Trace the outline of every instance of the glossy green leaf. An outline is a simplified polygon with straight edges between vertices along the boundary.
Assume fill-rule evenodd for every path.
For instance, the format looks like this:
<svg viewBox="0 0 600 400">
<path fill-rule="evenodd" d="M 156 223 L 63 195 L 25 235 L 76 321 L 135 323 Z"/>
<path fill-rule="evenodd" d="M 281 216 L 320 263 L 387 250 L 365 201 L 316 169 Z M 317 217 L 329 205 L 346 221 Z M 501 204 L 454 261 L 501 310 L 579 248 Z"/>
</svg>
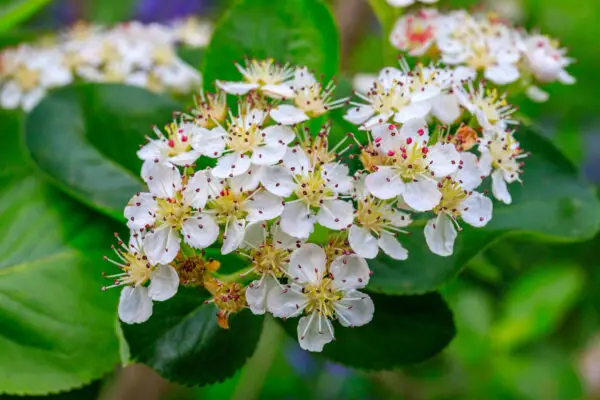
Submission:
<svg viewBox="0 0 600 400">
<path fill-rule="evenodd" d="M 20 143 L 18 118 L 2 113 L 0 119 L 2 142 L 0 149 L 2 168 L 0 172 L 0 230 L 3 239 L 0 243 L 0 359 L 0 392 L 12 394 L 40 395 L 77 388 L 99 378 L 112 369 L 119 360 L 117 339 L 114 329 L 117 292 L 104 293 L 100 289 L 104 282 L 100 272 L 110 267 L 102 259 L 102 255 L 109 247 L 114 227 L 34 175 Z"/>
<path fill-rule="evenodd" d="M 200 48 L 188 46 L 182 46 L 177 49 L 177 53 L 180 58 L 194 68 L 200 70 L 201 66 L 204 56 L 205 48 Z"/>
<path fill-rule="evenodd" d="M 11 0 L 7 5 L 0 5 L 0 33 L 6 32 L 28 19 L 50 2 L 50 0 Z"/>
<path fill-rule="evenodd" d="M 584 283 L 584 275 L 577 265 L 568 264 L 566 265 L 542 265 L 520 277 L 514 284 L 506 295 L 501 305 L 503 310 L 500 319 L 493 328 L 494 345 L 501 348 L 511 348 L 527 342 L 533 341 L 551 333 L 562 320 L 578 298 Z"/>
<path fill-rule="evenodd" d="M 261 0 L 241 0 L 233 6 L 230 11 L 217 26 L 205 55 L 203 72 L 205 88 L 210 90 L 215 79 L 239 81 L 242 77 L 231 61 L 241 62 L 246 57 L 260 59 L 273 58 L 281 62 L 305 65 L 329 79 L 337 72 L 339 61 L 339 37 L 334 21 L 329 10 L 321 0 L 287 0 L 283 1 Z"/>
<path fill-rule="evenodd" d="M 100 1 L 90 1 L 86 2 L 86 13 L 89 19 L 92 21 L 105 24 L 127 21 L 131 20 L 137 4 L 136 0 L 102 0 Z"/>
<path fill-rule="evenodd" d="M 600 207 L 593 189 L 578 173 L 565 157 L 547 140 L 530 130 L 521 129 L 519 137 L 523 148 L 531 152 L 525 163 L 524 185 L 512 184 L 509 189 L 514 203 L 508 206 L 495 201 L 492 221 L 484 228 L 476 229 L 462 223 L 463 231 L 459 233 L 452 257 L 440 257 L 430 252 L 426 246 L 422 226 L 411 228 L 412 235 L 403 235 L 399 238 L 409 251 L 409 258 L 405 261 L 395 261 L 384 256 L 368 262 L 374 272 L 369 286 L 369 290 L 391 294 L 410 294 L 427 292 L 435 289 L 448 280 L 456 276 L 466 263 L 491 243 L 507 235 L 519 234 L 531 239 L 566 242 L 584 240 L 593 237 L 600 227 Z"/>
<path fill-rule="evenodd" d="M 194 288 L 181 288 L 175 298 L 155 304 L 152 317 L 145 323 L 137 325 L 122 325 L 123 331 L 128 342 L 133 360 L 147 364 L 169 380 L 190 385 L 203 385 L 221 381 L 233 375 L 253 353 L 260 335 L 263 319 L 252 314 L 247 310 L 230 317 L 230 329 L 224 330 L 217 325 L 216 315 L 217 309 L 213 304 L 204 304 L 207 297 L 206 293 Z"/>
<path fill-rule="evenodd" d="M 151 93 L 143 89 L 119 85 L 105 85 L 94 84 L 72 86 L 59 89 L 48 96 L 28 115 L 25 126 L 25 142 L 33 160 L 42 172 L 52 179 L 55 184 L 77 199 L 108 215 L 121 220 L 124 206 L 133 195 L 145 187 L 139 177 L 141 162 L 135 154 L 140 145 L 144 143 L 146 136 L 154 136 L 151 125 L 161 126 L 169 121 L 172 112 L 179 109 L 179 105 L 166 96 Z"/>
<path fill-rule="evenodd" d="M 336 362 L 362 369 L 371 370 L 391 369 L 400 366 L 418 363 L 427 359 L 438 353 L 448 345 L 455 335 L 455 328 L 451 311 L 438 293 L 432 293 L 421 296 L 389 296 L 377 294 L 369 294 L 375 303 L 375 313 L 372 321 L 366 325 L 353 328 L 345 328 L 334 322 L 335 341 L 325 345 L 322 355 Z M 297 338 L 297 330 L 298 318 L 287 320 L 284 325 L 287 331 L 292 337 Z"/>
</svg>

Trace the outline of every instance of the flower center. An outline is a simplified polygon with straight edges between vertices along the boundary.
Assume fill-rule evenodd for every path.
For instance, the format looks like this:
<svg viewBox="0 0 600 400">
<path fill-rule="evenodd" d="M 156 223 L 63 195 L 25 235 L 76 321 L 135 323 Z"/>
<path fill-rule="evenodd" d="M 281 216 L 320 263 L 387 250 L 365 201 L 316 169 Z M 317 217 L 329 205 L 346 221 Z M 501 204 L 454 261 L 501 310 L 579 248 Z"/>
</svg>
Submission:
<svg viewBox="0 0 600 400">
<path fill-rule="evenodd" d="M 233 217 L 240 219 L 245 216 L 245 212 L 242 208 L 242 205 L 247 198 L 245 194 L 236 192 L 230 189 L 224 189 L 219 194 L 219 195 L 209 202 L 209 208 L 215 211 L 218 223 L 224 224 Z"/>
<path fill-rule="evenodd" d="M 161 46 L 153 50 L 152 57 L 157 65 L 168 65 L 172 63 L 175 57 L 173 49 L 169 46 Z"/>
<path fill-rule="evenodd" d="M 433 38 L 433 27 L 427 24 L 420 20 L 410 19 L 409 17 L 406 32 L 406 36 L 411 44 L 416 45 L 423 45 L 428 41 Z"/>
<path fill-rule="evenodd" d="M 285 249 L 280 249 L 271 244 L 266 244 L 257 249 L 251 251 L 251 255 L 253 262 L 254 270 L 257 274 L 264 275 L 268 274 L 277 278 L 281 278 L 283 275 L 283 267 L 288 264 L 290 259 L 290 252 Z"/>
<path fill-rule="evenodd" d="M 497 169 L 501 169 L 512 174 L 518 174 L 520 170 L 520 166 L 518 159 L 521 151 L 516 142 L 509 133 L 499 141 L 492 141 L 489 145 L 489 150 L 492 156 L 492 166 Z"/>
<path fill-rule="evenodd" d="M 308 301 L 306 308 L 307 315 L 316 312 L 328 318 L 333 318 L 335 314 L 335 304 L 343 297 L 341 291 L 335 291 L 333 288 L 333 280 L 325 276 L 320 282 L 312 285 L 308 285 L 303 288 L 303 291 Z"/>
<path fill-rule="evenodd" d="M 127 285 L 132 284 L 136 286 L 142 285 L 149 280 L 152 269 L 145 256 L 137 252 L 133 253 L 127 252 L 122 252 L 121 254 L 125 261 L 125 265 L 123 270 L 126 274 L 119 278 L 119 283 Z"/>
<path fill-rule="evenodd" d="M 185 153 L 191 150 L 191 146 L 189 138 L 187 135 L 184 135 L 184 130 L 178 127 L 176 123 L 172 123 L 165 126 L 165 130 L 168 135 L 168 156 L 171 157 L 176 156 L 180 154 Z"/>
<path fill-rule="evenodd" d="M 369 196 L 358 203 L 358 207 L 356 217 L 357 222 L 364 228 L 379 234 L 390 221 L 386 217 L 386 215 L 389 210 L 389 206 L 382 201 Z"/>
<path fill-rule="evenodd" d="M 322 95 L 321 85 L 319 83 L 315 83 L 309 86 L 301 88 L 296 91 L 294 100 L 296 105 L 308 114 L 309 116 L 314 117 L 324 114 L 328 109 L 325 103 L 325 96 Z"/>
<path fill-rule="evenodd" d="M 33 89 L 39 85 L 39 72 L 28 68 L 25 66 L 21 66 L 15 71 L 14 76 L 19 85 L 23 90 L 28 91 Z"/>
<path fill-rule="evenodd" d="M 323 248 L 326 256 L 327 262 L 330 263 L 332 262 L 340 256 L 350 254 L 353 252 L 351 248 L 347 239 L 347 233 L 342 233 L 335 235 L 330 235 L 327 243 Z"/>
<path fill-rule="evenodd" d="M 376 82 L 375 87 L 368 95 L 371 100 L 372 106 L 375 111 L 379 113 L 393 113 L 398 111 L 405 106 L 409 104 L 410 99 L 403 95 L 403 93 L 395 86 L 388 90 L 384 89 L 380 82 Z"/>
<path fill-rule="evenodd" d="M 184 203 L 182 193 L 178 192 L 175 198 L 162 199 L 157 197 L 156 201 L 158 206 L 157 217 L 156 219 L 159 224 L 166 224 L 176 229 L 181 229 L 184 220 L 192 214 L 192 208 Z"/>
<path fill-rule="evenodd" d="M 471 49 L 471 53 L 469 57 L 466 61 L 467 65 L 475 69 L 484 69 L 495 64 L 496 62 L 496 57 L 491 53 L 486 45 L 472 44 Z"/>
<path fill-rule="evenodd" d="M 217 126 L 216 122 L 221 122 L 225 120 L 227 113 L 226 92 L 220 92 L 218 93 L 208 93 L 206 94 L 202 93 L 194 99 L 195 103 L 195 107 L 192 111 L 192 115 L 194 116 L 194 120 L 197 125 L 206 128 L 211 128 Z"/>
<path fill-rule="evenodd" d="M 460 184 L 450 179 L 446 179 L 443 183 L 437 184 L 442 195 L 441 201 L 432 211 L 437 214 L 445 212 L 455 217 L 458 217 L 460 204 L 468 197 L 467 191 L 462 188 Z"/>
<path fill-rule="evenodd" d="M 331 190 L 327 187 L 320 171 L 311 171 L 308 175 L 300 175 L 299 182 L 295 190 L 296 196 L 304 202 L 312 207 L 320 207 L 322 201 L 333 194 Z"/>
<path fill-rule="evenodd" d="M 243 154 L 250 152 L 262 143 L 263 139 L 260 129 L 257 124 L 252 123 L 249 127 L 245 127 L 243 123 L 233 123 L 229 126 L 227 140 L 228 147 L 237 152 Z"/>
<path fill-rule="evenodd" d="M 427 172 L 429 163 L 427 159 L 428 148 L 408 138 L 406 146 L 400 148 L 398 153 L 391 152 L 387 155 L 392 157 L 392 164 L 404 182 L 411 182 L 417 177 Z"/>
<path fill-rule="evenodd" d="M 261 61 L 253 60 L 248 63 L 245 68 L 241 69 L 242 73 L 244 76 L 245 80 L 251 83 L 255 83 L 261 85 L 274 85 L 279 84 L 290 77 L 291 74 L 288 68 L 276 65 L 273 59 L 270 59 Z"/>
</svg>

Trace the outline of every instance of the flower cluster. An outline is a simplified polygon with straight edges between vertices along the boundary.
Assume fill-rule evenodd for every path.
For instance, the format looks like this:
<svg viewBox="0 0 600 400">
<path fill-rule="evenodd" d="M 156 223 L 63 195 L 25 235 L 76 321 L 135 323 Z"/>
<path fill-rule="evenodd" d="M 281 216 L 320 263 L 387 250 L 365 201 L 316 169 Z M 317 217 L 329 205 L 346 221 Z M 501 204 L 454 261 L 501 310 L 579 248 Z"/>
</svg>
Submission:
<svg viewBox="0 0 600 400">
<path fill-rule="evenodd" d="M 546 101 L 549 95 L 537 85 L 557 81 L 566 84 L 572 84 L 576 80 L 564 69 L 574 61 L 566 55 L 566 49 L 560 47 L 556 40 L 540 34 L 531 34 L 522 29 L 515 29 L 495 14 L 470 14 L 463 10 L 455 11 L 445 14 L 433 8 L 424 8 L 417 12 L 404 15 L 397 22 L 390 36 L 390 40 L 393 46 L 413 56 L 427 56 L 452 66 L 464 66 L 474 73 L 479 73 L 494 84 L 505 85 L 516 83 L 515 89 L 522 90 L 534 101 Z"/>
<path fill-rule="evenodd" d="M 185 63 L 176 53 L 176 47 L 179 43 L 194 47 L 206 46 L 210 37 L 211 26 L 192 18 L 167 25 L 151 24 L 145 25 L 135 21 L 108 28 L 80 23 L 56 37 L 48 38 L 34 44 L 22 44 L 2 51 L 0 75 L 0 107 L 7 109 L 21 108 L 27 111 L 33 108 L 50 88 L 66 85 L 74 81 L 123 83 L 147 88 L 154 91 L 167 91 L 179 93 L 190 93 L 200 85 L 201 78 L 197 70 Z"/>
<path fill-rule="evenodd" d="M 424 230 L 430 251 L 443 256 L 451 255 L 460 221 L 481 228 L 492 218 L 492 201 L 476 189 L 491 174 L 493 194 L 502 201 L 510 203 L 507 182 L 519 181 L 521 152 L 513 134 L 512 108 L 496 92 L 471 84 L 472 73 L 465 68 L 420 67 L 412 71 L 403 62 L 400 69 L 385 67 L 358 104 L 354 102 L 344 115 L 364 132 L 357 136 L 350 132 L 334 143 L 329 125 L 313 131 L 309 127 L 312 118 L 349 103 L 348 99 L 333 99 L 334 82 L 322 85 L 306 67 L 277 64 L 274 60 L 248 60 L 237 66 L 243 80 L 235 82 L 217 81 L 218 93 L 200 93 L 193 111 L 178 114 L 164 129 L 154 128 L 155 136 L 136 153 L 143 161 L 141 175 L 149 190 L 132 196 L 124 211 L 130 233 L 129 246 L 119 240 L 114 263 L 123 271 L 111 277 L 115 286 L 123 286 L 118 314 L 125 323 L 140 323 L 151 317 L 153 301 L 162 301 L 174 296 L 179 285 L 203 286 L 218 309 L 217 322 L 227 329 L 229 317 L 245 308 L 256 314 L 270 313 L 279 318 L 300 317 L 297 330 L 301 348 L 318 352 L 334 338 L 334 321 L 345 327 L 362 326 L 372 320 L 375 306 L 368 294 L 359 291 L 368 285 L 371 273 L 366 260 L 382 255 L 402 261 L 410 255 L 398 238 L 421 212 L 430 218 Z M 206 258 L 208 251 L 236 255 L 245 267 L 234 275 L 219 275 L 219 260 Z M 352 175 L 345 160 L 358 157 L 364 167 Z M 226 94 L 238 96 L 237 106 L 229 109 Z"/>
</svg>

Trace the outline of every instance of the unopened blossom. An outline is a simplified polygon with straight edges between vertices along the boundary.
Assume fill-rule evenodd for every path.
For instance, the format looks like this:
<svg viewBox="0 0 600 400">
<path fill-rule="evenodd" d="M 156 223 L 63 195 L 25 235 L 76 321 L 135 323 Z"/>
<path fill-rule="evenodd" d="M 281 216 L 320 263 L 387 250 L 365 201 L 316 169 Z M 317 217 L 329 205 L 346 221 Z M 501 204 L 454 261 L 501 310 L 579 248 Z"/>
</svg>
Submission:
<svg viewBox="0 0 600 400">
<path fill-rule="evenodd" d="M 458 167 L 460 156 L 453 145 L 449 143 L 438 142 L 432 146 L 428 145 L 429 139 L 428 128 L 424 121 L 415 119 L 404 124 L 399 131 L 395 125 L 379 126 L 372 134 L 378 150 L 383 157 L 383 165 L 377 166 L 375 172 L 369 174 L 365 180 L 365 184 L 370 193 L 377 198 L 385 200 L 401 197 L 410 208 L 417 211 L 428 211 L 437 206 L 441 199 L 442 194 L 439 190 L 437 180 L 454 173 Z"/>
<path fill-rule="evenodd" d="M 573 84 L 576 80 L 564 69 L 568 66 L 575 60 L 566 56 L 567 49 L 559 48 L 557 42 L 546 36 L 540 35 L 533 35 L 525 39 L 523 43 L 524 47 L 523 51 L 527 62 L 527 66 L 537 80 L 542 83 L 552 82 L 557 80 L 565 84 Z"/>
<path fill-rule="evenodd" d="M 204 287 L 211 293 L 213 297 L 205 302 L 206 304 L 211 303 L 215 305 L 219 311 L 216 314 L 217 323 L 221 329 L 229 329 L 229 316 L 239 312 L 246 308 L 245 289 L 243 285 L 237 282 L 224 282 L 210 276 L 204 283 Z"/>
<path fill-rule="evenodd" d="M 105 259 L 121 268 L 123 272 L 118 274 L 106 276 L 107 278 L 114 279 L 114 284 L 103 289 L 122 286 L 118 309 L 119 318 L 124 322 L 129 324 L 146 322 L 152 314 L 152 301 L 165 301 L 176 294 L 179 284 L 179 278 L 176 271 L 172 266 L 164 264 L 151 264 L 145 253 L 140 233 L 132 232 L 128 246 L 118 239 L 119 247 L 113 247 L 119 260 Z"/>
<path fill-rule="evenodd" d="M 292 253 L 288 269 L 289 283 L 282 288 L 277 286 L 272 288 L 268 296 L 268 307 L 274 316 L 281 318 L 289 318 L 303 315 L 299 321 L 297 330 L 300 347 L 309 351 L 321 352 L 325 344 L 334 340 L 334 331 L 332 320 L 338 320 L 343 327 L 358 327 L 368 323 L 373 319 L 374 305 L 370 297 L 357 290 L 365 287 L 369 281 L 370 273 L 366 260 L 356 255 L 346 255 L 339 257 L 329 264 L 322 248 L 314 244 L 306 244 Z"/>
<path fill-rule="evenodd" d="M 219 139 L 215 135 L 214 140 L 221 140 L 224 155 L 219 158 L 213 173 L 216 177 L 223 178 L 240 176 L 248 172 L 252 173 L 251 166 L 255 170 L 262 166 L 274 165 L 283 159 L 287 149 L 287 145 L 296 137 L 294 132 L 290 127 L 275 125 L 264 127 L 265 121 L 268 115 L 267 111 L 251 108 L 248 104 L 245 110 L 241 105 L 238 110 L 238 116 L 229 118 L 227 129 L 222 129 L 223 136 Z M 259 176 L 255 172 L 255 177 Z"/>
<path fill-rule="evenodd" d="M 250 283 L 246 289 L 246 299 L 249 307 L 254 314 L 264 314 L 267 310 L 267 295 L 272 288 L 279 286 L 278 279 L 287 277 L 287 269 L 290 259 L 291 251 L 301 245 L 301 241 L 286 234 L 282 231 L 278 223 L 273 223 L 269 229 L 266 221 L 258 221 L 248 226 L 242 244 L 242 252 L 251 262 L 251 268 L 247 273 L 257 274 L 259 278 Z"/>
<path fill-rule="evenodd" d="M 293 81 L 289 82 L 293 92 L 293 105 L 283 104 L 276 106 L 270 113 L 271 118 L 278 123 L 285 125 L 292 125 L 300 123 L 321 115 L 333 109 L 341 107 L 346 103 L 347 99 L 345 98 L 334 100 L 333 93 L 336 87 L 334 81 L 331 81 L 324 87 L 306 67 L 298 67 L 295 72 Z"/>
<path fill-rule="evenodd" d="M 492 131 L 488 131 L 480 142 L 479 149 L 481 156 L 480 165 L 485 176 L 491 175 L 492 181 L 492 192 L 495 198 L 507 204 L 512 203 L 512 198 L 508 190 L 506 183 L 521 182 L 520 174 L 522 173 L 522 159 L 527 156 L 520 147 L 519 143 L 514 137 L 513 132 Z"/>
<path fill-rule="evenodd" d="M 288 64 L 280 65 L 276 63 L 273 59 L 261 60 L 253 60 L 246 60 L 244 65 L 236 63 L 235 66 L 242 75 L 244 80 L 239 82 L 221 81 L 217 81 L 217 86 L 225 92 L 236 95 L 244 95 L 253 90 L 258 90 L 266 96 L 277 99 L 293 98 L 294 93 L 290 86 L 289 80 L 293 77 L 293 70 Z"/>
<path fill-rule="evenodd" d="M 297 145 L 288 149 L 282 164 L 269 167 L 263 177 L 262 183 L 268 191 L 278 196 L 287 198 L 281 218 L 281 229 L 286 233 L 296 238 L 305 239 L 313 232 L 315 222 L 330 229 L 339 230 L 346 228 L 352 223 L 354 209 L 351 202 L 343 200 L 344 195 L 348 195 L 352 188 L 352 179 L 349 175 L 349 170 L 347 166 L 335 161 L 337 155 L 335 152 L 341 144 L 331 150 L 328 149 L 327 132 L 323 130 L 316 139 L 307 139 L 302 145 Z"/>
<path fill-rule="evenodd" d="M 436 34 L 436 27 L 438 16 L 438 10 L 431 8 L 420 9 L 416 14 L 410 14 L 402 18 L 398 19 L 390 35 L 390 40 L 393 45 L 400 50 L 407 51 L 410 56 L 420 56 L 426 53 L 432 46 L 435 42 Z"/>
<path fill-rule="evenodd" d="M 407 233 L 402 229 L 412 223 L 410 215 L 395 208 L 390 201 L 378 199 L 370 194 L 364 184 L 364 175 L 360 175 L 355 182 L 355 198 L 357 206 L 353 225 L 348 229 L 348 242 L 354 252 L 362 257 L 370 259 L 377 257 L 380 248 L 389 256 L 395 259 L 404 260 L 408 258 L 408 252 L 397 239 L 398 233 Z"/>
</svg>

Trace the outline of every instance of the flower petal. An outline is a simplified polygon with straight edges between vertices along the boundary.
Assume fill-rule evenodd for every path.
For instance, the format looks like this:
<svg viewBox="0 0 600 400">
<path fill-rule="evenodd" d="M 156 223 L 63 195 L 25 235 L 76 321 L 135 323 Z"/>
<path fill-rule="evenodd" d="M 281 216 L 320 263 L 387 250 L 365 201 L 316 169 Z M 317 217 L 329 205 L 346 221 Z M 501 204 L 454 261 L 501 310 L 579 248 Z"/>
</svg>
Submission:
<svg viewBox="0 0 600 400">
<path fill-rule="evenodd" d="M 412 102 L 406 106 L 401 108 L 394 116 L 394 122 L 404 123 L 412 119 L 424 119 L 429 113 L 431 109 L 431 106 L 429 102 Z"/>
<path fill-rule="evenodd" d="M 511 64 L 505 64 L 492 67 L 486 69 L 484 73 L 485 78 L 494 83 L 500 85 L 505 85 L 513 82 L 519 79 L 520 74 L 518 68 Z"/>
<path fill-rule="evenodd" d="M 340 230 L 349 227 L 352 223 L 354 215 L 354 208 L 352 203 L 341 200 L 326 200 L 321 205 L 316 217 L 319 224 L 328 228 L 336 230 Z"/>
<path fill-rule="evenodd" d="M 303 284 L 313 284 L 319 282 L 322 278 L 326 271 L 326 256 L 324 250 L 318 245 L 310 243 L 306 243 L 299 248 L 292 252 L 288 270 L 290 276 L 290 280 L 296 283 Z"/>
<path fill-rule="evenodd" d="M 532 86 L 528 86 L 526 90 L 526 94 L 532 101 L 540 103 L 546 102 L 549 98 L 549 94 L 548 93 L 537 86 L 531 85 Z"/>
<path fill-rule="evenodd" d="M 201 214 L 197 214 L 197 215 L 186 219 L 183 223 L 182 230 L 184 241 L 190 246 L 197 249 L 202 249 L 207 247 L 214 243 L 218 237 L 219 233 L 219 228 L 215 220 L 211 215 Z"/>
<path fill-rule="evenodd" d="M 252 249 L 258 249 L 264 242 L 267 236 L 266 223 L 265 221 L 258 221 L 248 225 L 245 231 L 242 245 L 240 247 Z"/>
<path fill-rule="evenodd" d="M 152 301 L 148 295 L 148 288 L 141 286 L 133 287 L 127 286 L 122 289 L 120 296 L 118 308 L 118 313 L 120 320 L 128 324 L 141 323 L 149 319 L 152 313 Z"/>
<path fill-rule="evenodd" d="M 260 85 L 254 83 L 236 82 L 220 81 L 216 81 L 216 85 L 221 89 L 226 92 L 230 94 L 237 95 L 243 95 L 247 93 L 252 90 L 257 89 Z"/>
<path fill-rule="evenodd" d="M 278 123 L 285 125 L 294 125 L 305 121 L 310 118 L 300 109 L 295 107 L 295 106 L 283 104 L 278 106 L 271 110 L 270 115 L 272 119 Z"/>
<path fill-rule="evenodd" d="M 247 171 L 240 175 L 235 176 L 230 179 L 230 188 L 238 192 L 246 192 L 255 190 L 259 185 L 263 177 L 265 167 L 257 165 L 251 165 Z"/>
<path fill-rule="evenodd" d="M 294 284 L 287 285 L 282 288 L 277 285 L 270 290 L 267 296 L 267 308 L 275 317 L 282 318 L 288 318 L 300 315 L 303 311 L 307 304 L 307 300 L 304 294 L 301 292 L 302 288 Z"/>
<path fill-rule="evenodd" d="M 299 146 L 293 146 L 295 147 L 288 148 L 283 160 L 284 166 L 294 173 L 299 174 L 307 173 L 309 171 L 310 167 L 309 159 L 303 149 Z"/>
<path fill-rule="evenodd" d="M 364 258 L 354 254 L 350 255 L 343 255 L 335 259 L 330 266 L 330 272 L 333 276 L 333 288 L 336 290 L 344 290 L 363 288 L 368 284 L 370 277 L 370 271 L 367 263 Z"/>
<path fill-rule="evenodd" d="M 368 175 L 365 179 L 365 186 L 374 197 L 385 200 L 394 198 L 403 193 L 405 189 L 405 185 L 401 178 L 397 175 L 393 169 L 389 167 L 379 167 L 377 171 Z"/>
<path fill-rule="evenodd" d="M 424 230 L 426 242 L 430 250 L 435 254 L 442 256 L 448 256 L 452 255 L 455 240 L 457 236 L 457 232 L 449 216 L 444 213 L 441 213 L 434 219 L 429 220 Z"/>
<path fill-rule="evenodd" d="M 337 193 L 348 193 L 352 190 L 353 184 L 353 180 L 351 176 L 349 176 L 349 169 L 347 165 L 343 164 L 332 164 L 325 164 L 321 166 L 321 172 L 327 186 L 332 190 Z"/>
<path fill-rule="evenodd" d="M 148 290 L 148 295 L 152 300 L 159 301 L 163 301 L 172 297 L 176 294 L 179 284 L 179 277 L 175 268 L 169 265 L 159 265 L 153 272 L 151 276 L 151 281 Z"/>
<path fill-rule="evenodd" d="M 296 137 L 295 133 L 291 128 L 287 126 L 274 125 L 266 128 L 262 131 L 264 138 L 265 143 L 272 145 L 286 145 L 293 141 Z"/>
<path fill-rule="evenodd" d="M 210 130 L 203 128 L 199 128 L 198 134 L 194 135 L 191 142 L 192 147 L 196 150 L 201 152 L 202 155 L 213 158 L 220 157 L 225 149 L 226 145 L 225 138 L 227 136 L 227 132 L 220 125 Z"/>
<path fill-rule="evenodd" d="M 275 243 L 275 247 L 279 249 L 295 249 L 300 247 L 301 242 L 298 238 L 291 236 L 284 232 L 282 230 L 279 223 L 276 223 L 271 226 L 271 234 Z"/>
<path fill-rule="evenodd" d="M 365 123 L 374 113 L 372 106 L 368 105 L 362 106 L 355 106 L 349 109 L 346 113 L 343 118 L 351 123 L 358 125 Z"/>
<path fill-rule="evenodd" d="M 273 145 L 266 145 L 255 148 L 251 157 L 251 163 L 258 165 L 273 165 L 277 163 L 283 159 L 285 155 L 287 150 L 287 146 L 279 144 L 275 144 Z"/>
<path fill-rule="evenodd" d="M 261 91 L 266 95 L 271 98 L 278 99 L 290 99 L 294 97 L 294 91 L 290 88 L 288 84 L 269 84 L 261 87 Z"/>
<path fill-rule="evenodd" d="M 416 211 L 428 211 L 433 209 L 440 201 L 442 196 L 438 188 L 437 182 L 429 179 L 420 179 L 419 181 L 407 183 L 403 198 L 406 204 Z"/>
<path fill-rule="evenodd" d="M 512 198 L 508 190 L 506 182 L 504 179 L 504 175 L 502 170 L 497 170 L 492 173 L 492 192 L 495 198 L 501 201 L 506 204 L 511 204 Z"/>
<path fill-rule="evenodd" d="M 376 257 L 379 251 L 377 240 L 367 229 L 356 225 L 352 225 L 349 230 L 348 240 L 351 248 L 355 252 L 360 256 L 366 258 L 371 259 Z"/>
<path fill-rule="evenodd" d="M 374 312 L 374 304 L 372 300 L 368 295 L 355 290 L 352 290 L 345 293 L 343 298 L 336 303 L 335 308 L 338 319 L 341 325 L 347 327 L 352 327 L 365 325 L 372 320 Z"/>
<path fill-rule="evenodd" d="M 431 101 L 432 107 L 432 114 L 444 124 L 452 124 L 460 117 L 461 111 L 457 98 L 452 94 L 442 94 Z"/>
<path fill-rule="evenodd" d="M 148 166 L 146 173 L 148 175 L 142 177 L 146 182 L 150 190 L 150 192 L 160 198 L 173 198 L 176 192 L 181 189 L 181 175 L 179 171 L 175 166 L 168 164 L 158 164 L 154 163 Z"/>
<path fill-rule="evenodd" d="M 240 175 L 246 172 L 250 168 L 251 164 L 251 160 L 250 156 L 235 152 L 223 156 L 219 159 L 216 166 L 212 170 L 213 175 L 219 178 L 224 178 L 236 176 Z"/>
<path fill-rule="evenodd" d="M 439 178 L 447 176 L 455 172 L 458 167 L 460 159 L 460 155 L 453 144 L 445 143 L 447 144 L 437 144 L 429 148 L 428 158 L 430 161 L 429 169 Z"/>
<path fill-rule="evenodd" d="M 381 232 L 378 242 L 379 247 L 390 257 L 397 260 L 406 260 L 408 257 L 408 252 L 402 245 L 398 240 L 396 236 L 390 233 L 386 232 Z"/>
<path fill-rule="evenodd" d="M 164 225 L 145 234 L 143 240 L 144 250 L 151 265 L 162 264 L 168 264 L 175 258 L 179 251 L 180 247 L 180 238 L 176 230 L 167 225 Z"/>
<path fill-rule="evenodd" d="M 189 179 L 183 191 L 183 197 L 186 204 L 198 209 L 203 208 L 206 204 L 209 192 L 208 182 L 205 171 L 198 171 L 191 177 Z"/>
<path fill-rule="evenodd" d="M 467 199 L 464 200 L 461 204 L 461 216 L 464 221 L 475 227 L 483 227 L 492 219 L 493 203 L 489 198 L 478 192 L 472 192 Z"/>
<path fill-rule="evenodd" d="M 155 220 L 155 215 L 158 209 L 158 206 L 154 197 L 151 193 L 144 192 L 136 195 L 130 200 L 124 210 L 124 215 L 127 220 L 128 229 L 137 230 L 143 229 L 146 225 L 150 226 L 154 224 Z"/>
<path fill-rule="evenodd" d="M 292 173 L 284 166 L 277 165 L 275 166 L 269 166 L 264 168 L 261 181 L 265 188 L 270 192 L 278 196 L 287 197 L 292 194 L 297 185 L 294 181 Z"/>
<path fill-rule="evenodd" d="M 479 162 L 475 154 L 467 152 L 460 153 L 461 162 L 459 168 L 454 176 L 454 180 L 460 183 L 465 190 L 470 191 L 478 187 L 482 181 L 483 172 L 479 165 Z"/>
<path fill-rule="evenodd" d="M 324 345 L 330 342 L 334 339 L 333 332 L 333 328 L 330 321 L 325 317 L 321 316 L 318 312 L 314 312 L 309 316 L 304 316 L 299 321 L 297 330 L 300 347 L 305 350 L 315 352 L 322 352 Z"/>
<path fill-rule="evenodd" d="M 261 191 L 254 194 L 251 199 L 248 199 L 243 206 L 248 213 L 247 218 L 249 222 L 254 222 L 264 220 L 270 220 L 279 216 L 282 214 L 284 207 L 282 203 L 282 198 L 275 195 L 267 191 Z"/>
<path fill-rule="evenodd" d="M 275 288 L 279 288 L 278 285 L 271 276 L 264 276 L 262 279 L 251 282 L 246 289 L 245 294 L 247 303 L 253 314 L 262 315 L 268 310 L 268 304 L 267 300 L 269 292 Z"/>
<path fill-rule="evenodd" d="M 234 217 L 229 223 L 228 227 L 226 231 L 223 236 L 223 245 L 221 249 L 221 254 L 227 254 L 239 248 L 242 244 L 246 227 L 246 220 L 242 219 L 238 219 Z"/>
<path fill-rule="evenodd" d="M 399 136 L 403 143 L 409 138 L 416 142 L 427 143 L 429 140 L 429 135 L 428 128 L 427 124 L 425 120 L 421 118 L 413 118 L 402 125 Z"/>
<path fill-rule="evenodd" d="M 302 202 L 297 202 L 293 203 L 285 203 L 281 218 L 281 225 L 282 231 L 294 237 L 302 239 L 308 238 L 313 231 L 314 227 L 314 217 L 310 212 L 306 205 Z"/>
</svg>

